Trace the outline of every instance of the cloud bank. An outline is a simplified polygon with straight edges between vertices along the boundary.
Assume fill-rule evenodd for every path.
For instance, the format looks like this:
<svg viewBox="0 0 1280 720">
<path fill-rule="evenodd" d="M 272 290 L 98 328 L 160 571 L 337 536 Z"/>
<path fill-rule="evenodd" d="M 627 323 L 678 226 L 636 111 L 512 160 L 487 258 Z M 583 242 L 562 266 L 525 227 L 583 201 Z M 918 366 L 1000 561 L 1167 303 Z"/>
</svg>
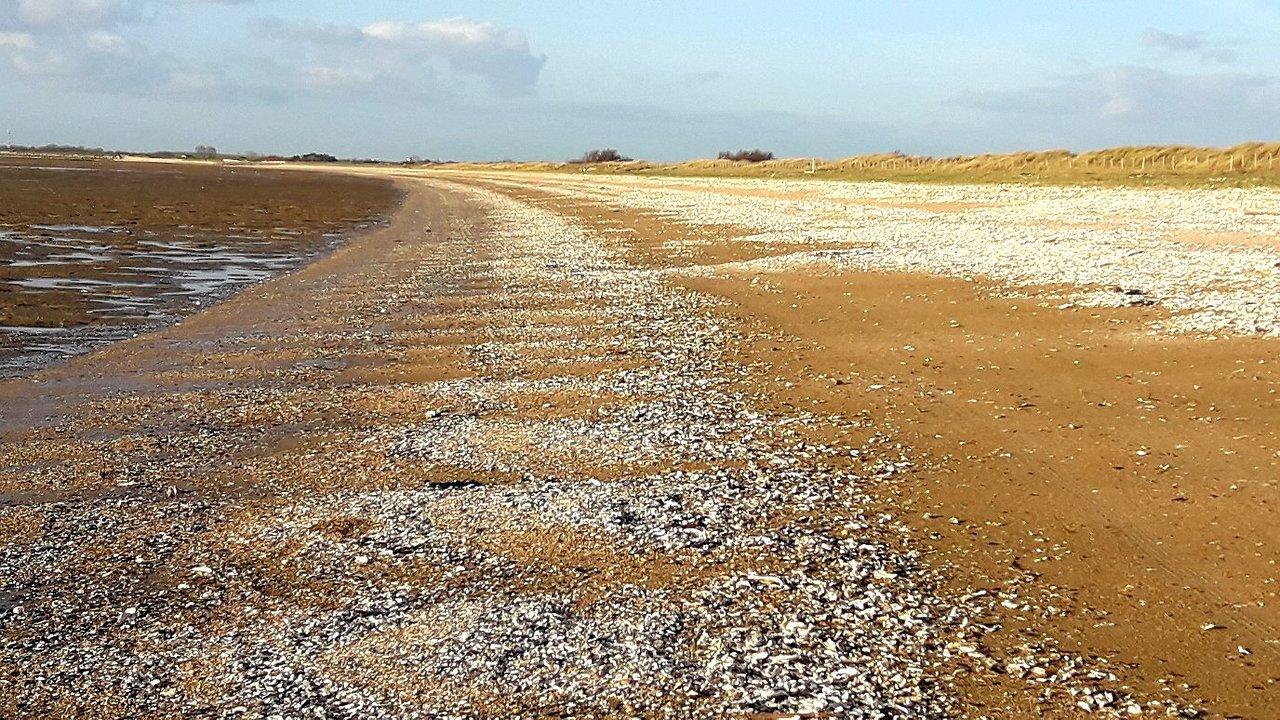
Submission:
<svg viewBox="0 0 1280 720">
<path fill-rule="evenodd" d="M 196 133 L 221 145 L 243 142 L 264 149 L 295 143 L 368 154 L 398 150 L 447 157 L 568 157 L 594 146 L 616 147 L 636 156 L 676 159 L 732 147 L 765 146 L 782 154 L 834 154 L 894 149 L 939 153 L 1172 142 L 1223 144 L 1275 136 L 1275 119 L 1280 113 L 1280 75 L 1247 40 L 1227 41 L 1204 32 L 1130 27 L 1104 67 L 1072 55 L 1052 58 L 1035 73 L 1007 74 L 989 65 L 953 71 L 945 83 L 922 78 L 919 88 L 877 104 L 876 63 L 891 68 L 895 58 L 861 60 L 824 93 L 799 92 L 809 68 L 783 73 L 764 59 L 741 69 L 725 58 L 678 55 L 676 42 L 654 37 L 643 50 L 623 52 L 606 38 L 557 63 L 560 73 L 543 81 L 548 60 L 521 29 L 467 17 L 386 20 L 373 7 L 341 14 L 367 19 L 340 24 L 262 17 L 277 4 L 252 0 L 0 0 L 0 88 L 23 99 L 10 113 L 11 126 L 40 142 L 53 131 L 66 140 L 110 144 L 121 135 L 137 146 Z M 776 52 L 725 40 L 726 51 Z M 870 86 L 860 89 L 857 72 L 865 72 Z"/>
<path fill-rule="evenodd" d="M 254 0 L 0 0 L 0 65 L 32 83 L 72 90 L 131 95 L 197 95 L 227 99 L 279 100 L 314 93 L 376 94 L 414 99 L 472 97 L 508 98 L 532 95 L 547 57 L 535 54 L 521 31 L 460 17 L 418 22 L 376 22 L 360 27 L 293 23 L 277 20 L 259 21 L 254 32 L 244 36 L 257 41 L 235 58 L 225 58 L 214 64 L 153 50 L 132 36 L 166 14 L 197 12 L 201 6 L 248 4 Z"/>
<path fill-rule="evenodd" d="M 1177 142 L 1230 143 L 1243 136 L 1266 137 L 1274 136 L 1274 119 L 1280 112 L 1280 77 L 1245 73 L 1188 74 L 1141 66 L 1115 66 L 1055 78 L 1043 85 L 1014 91 L 968 93 L 955 98 L 958 103 L 988 112 L 1000 120 L 1040 129 L 1046 136 L 1062 138 L 1059 143 L 1083 137 L 1107 137 L 1109 143 L 1144 143 Z M 1233 121 L 1224 125 L 1222 113 L 1229 111 Z"/>
<path fill-rule="evenodd" d="M 1158 50 L 1170 55 L 1190 55 L 1198 57 L 1204 63 L 1230 64 L 1236 62 L 1236 56 L 1234 51 L 1222 44 L 1208 42 L 1200 33 L 1175 33 L 1149 27 L 1144 30 L 1141 40 L 1144 46 Z"/>
<path fill-rule="evenodd" d="M 263 23 L 260 29 L 275 41 L 288 41 L 306 63 L 297 70 L 304 82 L 314 87 L 414 93 L 458 92 L 478 83 L 500 97 L 531 95 L 547 58 L 533 53 L 525 36 L 517 30 L 462 18 L 420 22 L 378 22 L 359 27 L 296 24 L 277 21 Z"/>
</svg>

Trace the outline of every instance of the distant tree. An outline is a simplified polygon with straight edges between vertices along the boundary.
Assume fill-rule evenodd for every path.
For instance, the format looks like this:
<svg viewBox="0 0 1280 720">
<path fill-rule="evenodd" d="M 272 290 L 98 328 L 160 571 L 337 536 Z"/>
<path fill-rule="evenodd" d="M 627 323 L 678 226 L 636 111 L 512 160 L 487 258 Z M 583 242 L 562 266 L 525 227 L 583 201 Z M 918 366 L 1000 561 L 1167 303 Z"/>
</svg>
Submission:
<svg viewBox="0 0 1280 720">
<path fill-rule="evenodd" d="M 719 153 L 718 158 L 722 160 L 741 161 L 755 163 L 774 159 L 774 153 L 770 151 L 765 151 L 760 149 L 744 150 L 735 151 L 723 151 Z"/>
<path fill-rule="evenodd" d="M 218 153 L 216 148 L 209 145 L 197 145 L 194 150 L 194 155 L 200 157 L 215 157 Z"/>
<path fill-rule="evenodd" d="M 21 152 L 31 152 L 51 154 L 107 155 L 107 151 L 100 147 L 93 148 L 81 146 L 47 144 L 42 146 L 8 145 L 0 146 L 4 151 Z"/>
<path fill-rule="evenodd" d="M 569 161 L 585 164 L 611 162 L 625 162 L 630 160 L 630 158 L 624 157 L 615 149 L 598 149 L 587 151 L 580 159 Z"/>
<path fill-rule="evenodd" d="M 310 162 L 337 162 L 337 158 L 333 155 L 322 153 L 311 152 L 300 155 L 296 155 L 288 158 L 293 161 Z"/>
</svg>

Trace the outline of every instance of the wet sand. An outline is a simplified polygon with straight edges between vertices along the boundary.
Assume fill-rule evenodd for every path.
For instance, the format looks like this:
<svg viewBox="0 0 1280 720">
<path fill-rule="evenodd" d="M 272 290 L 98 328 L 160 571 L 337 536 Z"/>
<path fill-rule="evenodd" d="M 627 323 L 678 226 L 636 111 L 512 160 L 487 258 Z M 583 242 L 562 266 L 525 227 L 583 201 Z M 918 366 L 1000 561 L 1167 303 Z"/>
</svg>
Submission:
<svg viewBox="0 0 1280 720">
<path fill-rule="evenodd" d="M 681 224 L 667 214 L 545 191 L 534 176 L 492 180 L 451 174 L 401 183 L 411 193 L 390 228 L 168 328 L 0 385 L 3 478 L 0 489 L 4 694 L 8 714 L 108 717 L 226 711 L 238 705 L 266 714 L 320 707 L 337 716 L 569 714 L 659 716 L 734 711 L 766 717 L 829 708 L 908 707 L 906 714 L 1077 717 L 1084 711 L 1156 714 L 1191 704 L 1217 716 L 1268 717 L 1276 699 L 1274 481 L 1278 465 L 1273 339 L 1151 335 L 1161 308 L 1060 308 L 1062 288 L 1023 289 L 1012 299 L 997 282 L 851 270 L 741 269 L 736 263 L 795 250 L 749 239 L 750 227 Z M 736 474 L 756 464 L 770 468 L 759 486 Z"/>
<path fill-rule="evenodd" d="M 22 374 L 37 366 L 173 322 L 252 283 L 289 271 L 339 243 L 345 235 L 379 221 L 397 201 L 389 183 L 375 179 L 306 175 L 234 166 L 87 161 L 0 155 L 0 375 Z"/>
<path fill-rule="evenodd" d="M 778 404 L 874 418 L 920 456 L 915 481 L 884 500 L 915 514 L 919 539 L 963 586 L 995 587 L 1031 572 L 1054 614 L 1046 618 L 1006 612 L 1005 629 L 985 639 L 997 653 L 1046 642 L 1112 660 L 1132 685 L 1201 700 L 1213 714 L 1267 718 L 1280 690 L 1280 616 L 1276 613 L 1277 480 L 1280 476 L 1280 408 L 1275 339 L 1152 334 L 1145 329 L 1168 318 L 1160 308 L 1093 309 L 1061 306 L 1062 287 L 1050 286 L 1013 299 L 1002 284 L 905 273 L 873 273 L 824 268 L 768 270 L 768 263 L 744 263 L 796 251 L 794 247 L 742 242 L 743 229 L 685 226 L 656 211 L 621 210 L 605 202 L 570 198 L 506 177 L 499 188 L 627 239 L 637 260 L 660 268 L 682 269 L 721 265 L 724 271 L 682 281 L 690 289 L 726 298 L 737 321 L 764 331 L 772 340 L 740 348 L 742 361 L 790 384 L 775 391 Z M 1019 695 L 988 681 L 979 683 L 972 703 L 1002 715 Z"/>
</svg>

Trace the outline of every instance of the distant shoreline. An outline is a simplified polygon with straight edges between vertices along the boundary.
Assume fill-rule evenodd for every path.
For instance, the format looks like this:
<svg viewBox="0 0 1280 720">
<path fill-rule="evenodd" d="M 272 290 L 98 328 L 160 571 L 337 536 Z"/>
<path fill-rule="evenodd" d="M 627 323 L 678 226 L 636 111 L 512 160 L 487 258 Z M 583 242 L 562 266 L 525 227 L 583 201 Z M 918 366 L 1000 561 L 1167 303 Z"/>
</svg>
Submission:
<svg viewBox="0 0 1280 720">
<path fill-rule="evenodd" d="M 756 162 L 719 159 L 698 159 L 675 162 L 628 160 L 610 162 L 552 161 L 391 161 L 364 159 L 340 159 L 320 153 L 292 156 L 269 155 L 252 157 L 230 154 L 207 157 L 168 151 L 147 153 L 78 148 L 59 149 L 0 147 L 0 157 L 42 157 L 86 161 L 109 159 L 137 162 L 216 164 L 277 167 L 358 168 L 362 167 L 540 172 L 562 172 L 675 177 L 726 177 L 941 183 L 945 184 L 994 183 L 1136 187 L 1237 187 L 1280 186 L 1280 142 L 1248 142 L 1224 148 L 1180 145 L 1118 147 L 1087 151 L 1052 150 L 946 156 L 910 155 L 896 152 L 866 154 L 837 159 L 807 158 L 780 158 Z"/>
</svg>

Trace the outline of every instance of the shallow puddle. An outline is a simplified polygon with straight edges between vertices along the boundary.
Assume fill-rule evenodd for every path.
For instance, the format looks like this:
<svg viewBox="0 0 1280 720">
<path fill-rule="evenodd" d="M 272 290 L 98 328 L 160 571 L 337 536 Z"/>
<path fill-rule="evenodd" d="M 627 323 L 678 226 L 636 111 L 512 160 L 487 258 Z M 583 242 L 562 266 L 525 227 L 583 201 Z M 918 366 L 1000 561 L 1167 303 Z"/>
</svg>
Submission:
<svg viewBox="0 0 1280 720">
<path fill-rule="evenodd" d="M 208 164 L 169 164 L 0 153 L 0 377 L 23 375 L 54 361 L 170 324 L 250 285 L 292 270 L 334 246 L 340 238 L 380 222 L 397 205 L 401 193 L 388 180 L 323 173 L 294 173 L 262 168 Z"/>
<path fill-rule="evenodd" d="M 245 287 L 295 268 L 338 241 L 338 234 L 325 234 L 319 242 L 303 240 L 298 231 L 276 229 L 265 235 L 178 233 L 163 235 L 116 226 L 41 224 L 0 229 L 0 290 L 7 305 L 15 308 L 6 324 L 0 325 L 0 376 L 19 375 L 63 357 L 68 357 L 175 321 L 182 316 Z"/>
</svg>

